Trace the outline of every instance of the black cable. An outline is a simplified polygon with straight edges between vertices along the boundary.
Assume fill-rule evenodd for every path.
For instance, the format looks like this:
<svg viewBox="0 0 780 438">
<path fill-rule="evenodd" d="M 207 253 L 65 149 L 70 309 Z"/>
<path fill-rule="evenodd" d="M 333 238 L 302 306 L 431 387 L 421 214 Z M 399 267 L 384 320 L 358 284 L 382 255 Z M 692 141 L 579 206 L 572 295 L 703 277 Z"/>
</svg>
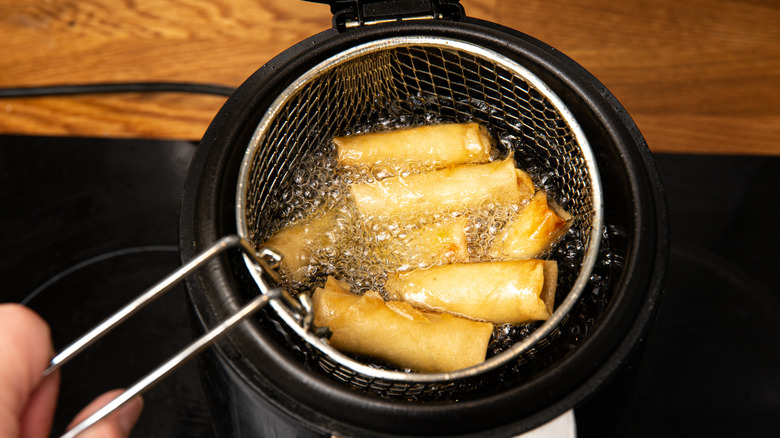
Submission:
<svg viewBox="0 0 780 438">
<path fill-rule="evenodd" d="M 61 85 L 9 88 L 0 88 L 0 98 L 13 98 L 61 96 L 89 94 L 148 92 L 163 92 L 186 93 L 229 96 L 233 93 L 234 88 L 218 85 L 198 83 L 178 82 L 121 82 L 117 83 L 105 83 Z"/>
</svg>

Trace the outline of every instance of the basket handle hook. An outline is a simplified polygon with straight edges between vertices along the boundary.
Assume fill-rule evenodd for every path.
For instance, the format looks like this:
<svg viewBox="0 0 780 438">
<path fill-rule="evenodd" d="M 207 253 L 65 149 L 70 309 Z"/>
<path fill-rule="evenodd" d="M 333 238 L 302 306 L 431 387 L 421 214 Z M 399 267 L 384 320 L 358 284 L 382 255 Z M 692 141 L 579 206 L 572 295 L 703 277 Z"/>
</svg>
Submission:
<svg viewBox="0 0 780 438">
<path fill-rule="evenodd" d="M 193 271 L 215 256 L 228 249 L 238 248 L 261 270 L 270 276 L 272 280 L 278 281 L 278 268 L 281 256 L 265 248 L 259 256 L 248 241 L 235 235 L 230 235 L 222 238 L 184 265 L 164 278 L 58 353 L 51 361 L 49 366 L 43 373 L 44 377 L 49 375 L 145 306 L 169 290 Z M 264 292 L 260 294 L 223 321 L 142 378 L 104 406 L 61 436 L 63 438 L 75 437 L 128 402 L 134 397 L 143 393 L 201 352 L 229 330 L 245 318 L 266 305 L 270 300 L 281 299 L 293 306 L 297 312 L 303 311 L 301 304 L 278 286 L 271 288 L 266 284 L 262 284 Z"/>
</svg>

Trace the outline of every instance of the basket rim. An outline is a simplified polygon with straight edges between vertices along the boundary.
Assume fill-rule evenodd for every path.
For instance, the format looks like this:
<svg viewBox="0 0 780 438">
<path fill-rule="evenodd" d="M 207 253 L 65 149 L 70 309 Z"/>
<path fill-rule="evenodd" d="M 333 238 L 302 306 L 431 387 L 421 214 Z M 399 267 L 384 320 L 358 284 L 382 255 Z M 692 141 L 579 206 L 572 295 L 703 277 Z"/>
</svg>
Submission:
<svg viewBox="0 0 780 438">
<path fill-rule="evenodd" d="M 340 352 L 301 325 L 299 316 L 282 303 L 272 300 L 271 305 L 284 322 L 299 336 L 340 365 L 369 378 L 408 383 L 442 383 L 476 376 L 506 364 L 532 348 L 560 324 L 579 299 L 588 282 L 598 254 L 603 224 L 603 194 L 596 160 L 586 136 L 573 114 L 552 89 L 533 73 L 515 61 L 495 51 L 464 40 L 446 37 L 409 35 L 376 39 L 347 49 L 324 60 L 306 72 L 281 91 L 257 125 L 242 159 L 237 182 L 235 218 L 238 235 L 246 239 L 249 233 L 246 218 L 246 195 L 247 183 L 254 157 L 262 146 L 264 135 L 284 104 L 301 89 L 334 67 L 362 56 L 392 48 L 415 46 L 433 47 L 464 51 L 500 65 L 526 81 L 543 94 L 569 126 L 583 156 L 590 180 L 592 213 L 588 243 L 580 271 L 571 289 L 550 318 L 545 321 L 526 338 L 508 349 L 472 367 L 450 372 L 430 373 L 387 370 L 368 366 Z M 263 284 L 262 273 L 254 268 L 248 257 L 244 256 L 245 263 L 252 277 L 259 286 Z"/>
</svg>

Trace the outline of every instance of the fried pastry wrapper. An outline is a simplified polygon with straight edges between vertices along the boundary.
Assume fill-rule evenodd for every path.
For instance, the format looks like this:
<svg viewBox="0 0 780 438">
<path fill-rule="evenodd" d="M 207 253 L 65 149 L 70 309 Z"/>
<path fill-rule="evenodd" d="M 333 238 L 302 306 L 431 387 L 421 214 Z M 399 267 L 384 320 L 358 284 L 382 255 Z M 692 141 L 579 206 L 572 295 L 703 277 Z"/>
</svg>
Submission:
<svg viewBox="0 0 780 438">
<path fill-rule="evenodd" d="M 334 232 L 337 209 L 330 210 L 317 212 L 308 218 L 280 230 L 264 242 L 262 246 L 268 247 L 276 251 L 283 256 L 281 263 L 283 268 L 288 271 L 292 280 L 297 281 L 304 281 L 308 274 L 308 269 L 313 251 L 333 243 L 337 237 Z"/>
<path fill-rule="evenodd" d="M 403 237 L 389 241 L 383 247 L 384 254 L 379 256 L 391 261 L 389 268 L 393 271 L 408 271 L 408 270 L 452 263 L 465 262 L 469 259 L 467 235 L 468 219 L 462 216 L 447 219 L 415 229 L 407 233 Z"/>
<path fill-rule="evenodd" d="M 370 291 L 361 296 L 349 292 L 347 286 L 331 277 L 323 288 L 316 288 L 313 298 L 314 324 L 321 327 L 328 327 L 332 333 L 329 342 L 333 347 L 342 351 L 376 358 L 401 367 L 423 372 L 449 372 L 477 365 L 485 361 L 488 343 L 494 328 L 492 324 L 470 320 L 451 315 L 420 311 L 406 303 L 397 301 L 384 301 L 378 293 Z"/>
<path fill-rule="evenodd" d="M 530 259 L 524 260 L 452 264 L 390 275 L 385 286 L 389 294 L 399 297 L 416 307 L 427 310 L 448 312 L 470 318 L 497 323 L 523 323 L 547 319 L 552 315 L 557 278 L 557 263 L 552 261 Z"/>
<path fill-rule="evenodd" d="M 433 167 L 444 167 L 459 164 L 489 162 L 491 150 L 491 141 L 484 127 L 476 123 L 430 125 L 364 134 L 335 137 L 339 164 L 343 166 L 361 166 L 407 164 L 418 163 Z"/>
<path fill-rule="evenodd" d="M 387 178 L 378 182 L 351 184 L 349 188 L 352 198 L 361 214 L 368 216 L 389 216 L 410 215 L 427 212 L 459 210 L 479 207 L 487 203 L 500 204 L 522 203 L 534 193 L 533 185 L 529 186 L 530 178 L 523 172 L 516 168 L 512 157 L 504 160 L 483 164 L 466 164 L 430 172 Z"/>
<path fill-rule="evenodd" d="M 489 255 L 494 258 L 501 259 L 524 259 L 537 257 L 549 249 L 554 241 L 558 239 L 568 228 L 571 219 L 571 215 L 559 208 L 549 206 L 545 192 L 539 190 L 496 238 L 490 248 Z"/>
</svg>

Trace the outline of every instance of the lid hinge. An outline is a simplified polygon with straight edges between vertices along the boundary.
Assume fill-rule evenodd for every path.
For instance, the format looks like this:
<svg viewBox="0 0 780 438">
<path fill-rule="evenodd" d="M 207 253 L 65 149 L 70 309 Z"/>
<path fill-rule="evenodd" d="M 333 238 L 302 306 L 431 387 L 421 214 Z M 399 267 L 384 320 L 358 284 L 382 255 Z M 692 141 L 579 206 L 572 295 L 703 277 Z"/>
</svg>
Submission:
<svg viewBox="0 0 780 438">
<path fill-rule="evenodd" d="M 321 3 L 330 4 L 333 15 L 333 26 L 341 31 L 367 25 L 407 20 L 436 19 L 458 20 L 464 16 L 464 11 L 458 0 L 306 0 Z"/>
</svg>

